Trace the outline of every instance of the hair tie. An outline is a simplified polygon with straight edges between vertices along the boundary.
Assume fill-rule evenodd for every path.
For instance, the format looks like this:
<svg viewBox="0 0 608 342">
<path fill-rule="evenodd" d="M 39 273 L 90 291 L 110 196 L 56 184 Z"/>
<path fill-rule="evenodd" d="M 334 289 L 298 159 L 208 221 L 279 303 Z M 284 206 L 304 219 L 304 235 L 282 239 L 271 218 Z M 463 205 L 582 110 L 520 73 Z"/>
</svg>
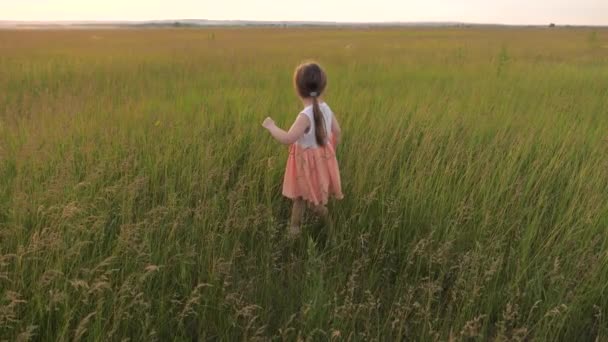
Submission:
<svg viewBox="0 0 608 342">
<path fill-rule="evenodd" d="M 318 95 L 317 92 L 311 92 L 310 95 L 312 97 L 316 97 Z"/>
</svg>

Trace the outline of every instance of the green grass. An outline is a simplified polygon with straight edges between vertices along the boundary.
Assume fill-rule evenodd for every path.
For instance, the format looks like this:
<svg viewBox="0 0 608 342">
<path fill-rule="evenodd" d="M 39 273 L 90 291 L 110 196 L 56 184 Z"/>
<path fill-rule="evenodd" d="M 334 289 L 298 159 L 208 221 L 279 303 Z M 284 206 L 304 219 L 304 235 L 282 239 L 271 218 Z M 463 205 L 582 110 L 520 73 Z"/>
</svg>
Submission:
<svg viewBox="0 0 608 342">
<path fill-rule="evenodd" d="M 367 30 L 269 29 L 151 30 L 0 31 L 0 338 L 8 340 L 189 340 L 193 339 L 430 340 L 608 340 L 608 240 L 608 31 L 597 29 L 401 29 Z M 290 203 L 279 194 L 288 149 L 274 142 L 260 124 L 268 114 L 287 129 L 301 107 L 290 84 L 294 66 L 311 57 L 321 62 L 330 76 L 327 99 L 343 126 L 343 141 L 337 150 L 346 198 L 329 206 L 335 225 L 330 230 L 309 219 L 301 239 L 291 244 L 284 236 Z"/>
</svg>

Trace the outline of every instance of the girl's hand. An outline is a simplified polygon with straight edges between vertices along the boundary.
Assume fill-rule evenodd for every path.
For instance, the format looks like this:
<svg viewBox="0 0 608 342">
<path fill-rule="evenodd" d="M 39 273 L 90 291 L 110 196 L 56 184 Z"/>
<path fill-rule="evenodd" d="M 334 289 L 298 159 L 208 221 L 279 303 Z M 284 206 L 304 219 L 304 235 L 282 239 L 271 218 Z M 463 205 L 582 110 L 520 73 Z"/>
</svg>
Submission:
<svg viewBox="0 0 608 342">
<path fill-rule="evenodd" d="M 270 117 L 268 117 L 263 121 L 262 126 L 267 129 L 268 129 L 276 124 L 274 122 Z"/>
</svg>

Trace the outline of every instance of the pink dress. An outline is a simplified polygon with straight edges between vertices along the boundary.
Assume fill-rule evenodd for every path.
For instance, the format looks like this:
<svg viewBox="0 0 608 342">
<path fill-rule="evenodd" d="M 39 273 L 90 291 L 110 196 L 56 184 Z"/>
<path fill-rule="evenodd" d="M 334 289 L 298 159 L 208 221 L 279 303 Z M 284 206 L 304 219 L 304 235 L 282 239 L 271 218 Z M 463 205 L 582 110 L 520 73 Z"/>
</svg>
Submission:
<svg viewBox="0 0 608 342">
<path fill-rule="evenodd" d="M 338 199 L 343 199 L 339 168 L 335 153 L 336 143 L 335 138 L 331 133 L 331 128 L 333 113 L 327 104 L 323 102 L 318 105 L 323 113 L 326 131 L 329 137 L 329 142 L 323 146 L 319 146 L 316 142 L 312 106 L 305 107 L 301 114 L 308 116 L 311 124 L 307 132 L 295 143 L 290 146 L 283 184 L 283 195 L 291 199 L 301 198 L 315 205 L 327 205 L 330 195 Z"/>
</svg>

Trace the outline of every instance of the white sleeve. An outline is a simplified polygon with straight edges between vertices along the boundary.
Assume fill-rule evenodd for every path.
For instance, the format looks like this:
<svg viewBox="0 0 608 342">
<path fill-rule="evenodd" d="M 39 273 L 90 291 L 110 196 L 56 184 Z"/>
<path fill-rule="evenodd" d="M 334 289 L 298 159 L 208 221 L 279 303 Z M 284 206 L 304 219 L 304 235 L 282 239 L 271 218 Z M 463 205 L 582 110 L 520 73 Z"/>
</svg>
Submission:
<svg viewBox="0 0 608 342">
<path fill-rule="evenodd" d="M 308 111 L 307 110 L 303 110 L 300 114 L 303 114 L 308 117 L 309 120 L 311 125 L 315 124 L 314 123 L 314 115 L 312 110 Z"/>
</svg>

